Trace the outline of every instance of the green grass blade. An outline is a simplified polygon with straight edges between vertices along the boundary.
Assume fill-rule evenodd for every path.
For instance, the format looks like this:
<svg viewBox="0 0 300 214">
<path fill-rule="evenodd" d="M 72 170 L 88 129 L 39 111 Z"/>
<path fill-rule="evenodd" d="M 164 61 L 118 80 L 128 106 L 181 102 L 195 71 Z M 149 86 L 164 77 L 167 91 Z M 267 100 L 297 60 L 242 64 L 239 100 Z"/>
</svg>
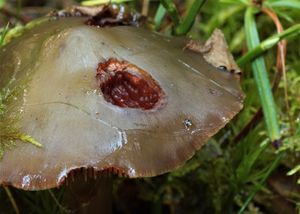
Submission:
<svg viewBox="0 0 300 214">
<path fill-rule="evenodd" d="M 238 214 L 242 214 L 245 210 L 254 197 L 255 195 L 261 188 L 267 179 L 273 171 L 277 166 L 283 155 L 282 153 L 278 155 L 277 155 L 275 160 L 272 163 L 268 170 L 265 174 L 261 180 L 250 193 L 245 202 L 239 211 Z"/>
<path fill-rule="evenodd" d="M 299 165 L 295 167 L 291 170 L 288 172 L 287 173 L 288 176 L 294 175 L 296 173 L 300 171 L 300 163 Z"/>
<path fill-rule="evenodd" d="M 297 34 L 300 34 L 300 24 L 297 24 L 293 26 L 280 33 L 275 35 L 268 38 L 252 49 L 246 54 L 241 57 L 241 58 L 237 60 L 238 65 L 242 67 L 243 66 L 248 62 L 249 62 L 266 51 L 267 50 L 273 47 L 278 44 L 278 42 L 291 36 L 293 36 Z"/>
<path fill-rule="evenodd" d="M 272 9 L 277 15 L 281 20 L 284 20 L 292 24 L 296 23 L 295 22 L 294 18 L 290 15 L 293 13 L 288 13 L 284 11 L 280 10 L 280 8 L 272 8 Z"/>
<path fill-rule="evenodd" d="M 175 26 L 178 26 L 180 22 L 180 17 L 175 5 L 173 1 L 171 0 L 160 0 L 161 3 L 169 14 L 170 14 L 172 20 Z"/>
<path fill-rule="evenodd" d="M 235 6 L 226 7 L 218 12 L 219 13 L 214 14 L 208 23 L 204 24 L 203 23 L 203 28 L 204 28 L 206 33 L 209 34 L 211 34 L 216 27 L 219 27 L 225 23 L 230 17 L 234 16 L 239 13 L 243 10 L 245 9 L 245 5 L 233 5 Z"/>
<path fill-rule="evenodd" d="M 229 49 L 231 52 L 235 52 L 241 50 L 239 49 L 243 46 L 245 39 L 245 32 L 244 27 L 241 27 L 233 36 L 231 40 L 229 45 Z"/>
<path fill-rule="evenodd" d="M 160 4 L 157 10 L 154 18 L 155 30 L 159 29 L 161 25 L 163 19 L 166 13 L 166 10 L 162 4 Z"/>
<path fill-rule="evenodd" d="M 0 0 L 0 8 L 2 8 L 4 6 L 5 2 L 5 0 Z"/>
<path fill-rule="evenodd" d="M 233 5 L 236 4 L 243 4 L 247 5 L 248 1 L 247 3 L 247 0 L 219 0 L 220 3 L 229 4 Z"/>
<path fill-rule="evenodd" d="M 5 38 L 7 34 L 9 31 L 9 23 L 2 29 L 0 37 L 0 46 L 2 46 L 4 44 Z"/>
<path fill-rule="evenodd" d="M 265 121 L 267 128 L 269 138 L 273 141 L 280 139 L 280 134 L 278 122 L 276 112 L 276 108 L 268 76 L 265 63 L 263 57 L 259 57 L 252 62 L 252 67 L 253 71 L 261 102 Z M 245 14 L 245 27 L 247 44 L 250 51 L 256 47 L 260 42 L 254 17 L 254 8 L 248 8 Z"/>
<path fill-rule="evenodd" d="M 206 1 L 207 0 L 194 0 L 194 1 L 189 10 L 187 14 L 182 23 L 178 24 L 180 25 L 175 28 L 175 34 L 178 35 L 185 35 L 191 28 L 195 20 L 195 18 Z"/>
<path fill-rule="evenodd" d="M 266 6 L 268 6 L 274 8 L 283 8 L 296 9 L 300 9 L 300 1 L 298 0 L 279 0 L 275 1 L 266 1 Z"/>
<path fill-rule="evenodd" d="M 17 138 L 24 142 L 30 143 L 40 148 L 41 148 L 44 146 L 41 144 L 36 140 L 32 137 L 28 135 L 23 134 L 19 134 L 21 135 L 17 136 Z"/>
<path fill-rule="evenodd" d="M 238 181 L 241 182 L 246 181 L 250 174 L 251 170 L 256 162 L 259 158 L 268 145 L 266 144 L 263 145 L 254 149 L 248 154 L 244 156 L 242 161 L 237 168 L 236 173 Z"/>
</svg>

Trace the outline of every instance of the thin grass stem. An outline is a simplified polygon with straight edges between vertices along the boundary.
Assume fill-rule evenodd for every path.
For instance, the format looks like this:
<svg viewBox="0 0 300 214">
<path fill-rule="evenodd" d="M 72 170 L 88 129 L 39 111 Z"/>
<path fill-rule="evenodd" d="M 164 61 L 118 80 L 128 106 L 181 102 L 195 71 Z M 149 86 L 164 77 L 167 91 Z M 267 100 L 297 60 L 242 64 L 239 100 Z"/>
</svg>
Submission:
<svg viewBox="0 0 300 214">
<path fill-rule="evenodd" d="M 64 213 L 71 213 L 71 210 L 68 209 L 63 206 L 58 200 L 50 188 L 48 191 L 51 197 L 54 201 L 60 210 Z"/>
<path fill-rule="evenodd" d="M 20 212 L 16 202 L 9 188 L 5 186 L 3 186 L 4 189 L 11 203 L 16 214 L 19 214 Z"/>
<path fill-rule="evenodd" d="M 263 186 L 267 179 L 271 174 L 273 171 L 277 166 L 279 162 L 283 156 L 283 153 L 280 153 L 272 163 L 268 170 L 265 174 L 261 180 L 250 193 L 243 205 L 240 209 L 238 213 L 238 214 L 242 214 L 245 210 L 256 194 Z"/>
</svg>

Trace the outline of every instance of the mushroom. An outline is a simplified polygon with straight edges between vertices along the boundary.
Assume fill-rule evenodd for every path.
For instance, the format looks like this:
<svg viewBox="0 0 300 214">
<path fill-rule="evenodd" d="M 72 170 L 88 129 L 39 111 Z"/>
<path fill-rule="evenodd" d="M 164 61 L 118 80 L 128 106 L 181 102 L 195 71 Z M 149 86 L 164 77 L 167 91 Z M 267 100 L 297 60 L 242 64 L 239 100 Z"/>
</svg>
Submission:
<svg viewBox="0 0 300 214">
<path fill-rule="evenodd" d="M 13 125 L 19 133 L 23 133 L 44 146 L 40 148 L 24 143 L 17 143 L 13 148 L 6 150 L 0 164 L 0 185 L 9 185 L 27 190 L 40 190 L 61 186 L 74 169 L 87 169 L 86 174 L 90 171 L 99 172 L 107 170 L 133 178 L 154 176 L 170 171 L 184 163 L 241 110 L 244 96 L 239 84 L 239 76 L 216 68 L 205 61 L 200 54 L 183 49 L 186 40 L 168 38 L 141 28 L 124 26 L 98 28 L 84 24 L 87 18 L 71 17 L 44 22 L 27 31 L 21 36 L 0 49 L 0 89 L 11 92 L 16 91 L 12 100 L 5 108 L 13 110 L 3 116 L 3 122 L 14 117 Z"/>
</svg>

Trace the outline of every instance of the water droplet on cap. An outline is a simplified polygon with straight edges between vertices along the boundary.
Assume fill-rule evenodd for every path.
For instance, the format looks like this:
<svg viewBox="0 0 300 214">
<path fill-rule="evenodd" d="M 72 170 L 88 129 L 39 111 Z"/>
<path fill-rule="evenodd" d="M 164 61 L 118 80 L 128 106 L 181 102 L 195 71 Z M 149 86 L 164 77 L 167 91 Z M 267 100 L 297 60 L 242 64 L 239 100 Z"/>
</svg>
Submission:
<svg viewBox="0 0 300 214">
<path fill-rule="evenodd" d="M 184 125 L 187 130 L 189 130 L 192 126 L 193 124 L 191 120 L 189 119 L 185 119 L 183 122 Z"/>
</svg>

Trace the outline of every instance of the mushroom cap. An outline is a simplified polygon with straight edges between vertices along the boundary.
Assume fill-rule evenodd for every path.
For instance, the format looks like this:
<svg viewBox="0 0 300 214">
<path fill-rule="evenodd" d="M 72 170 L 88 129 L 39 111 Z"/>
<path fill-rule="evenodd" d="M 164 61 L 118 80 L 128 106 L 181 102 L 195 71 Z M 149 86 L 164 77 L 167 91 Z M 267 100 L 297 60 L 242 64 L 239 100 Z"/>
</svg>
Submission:
<svg viewBox="0 0 300 214">
<path fill-rule="evenodd" d="M 33 28 L 0 49 L 0 88 L 13 90 L 19 87 L 21 91 L 7 107 L 15 109 L 13 114 L 18 116 L 18 120 L 14 122 L 20 133 L 24 133 L 42 144 L 44 148 L 38 148 L 28 143 L 18 143 L 16 147 L 6 151 L 0 163 L 0 184 L 7 184 L 27 190 L 37 190 L 55 187 L 62 184 L 69 172 L 78 168 L 92 168 L 97 171 L 112 169 L 133 178 L 138 177 L 153 176 L 167 172 L 181 165 L 187 160 L 213 135 L 219 130 L 241 110 L 244 96 L 239 84 L 239 77 L 230 73 L 221 71 L 207 63 L 200 54 L 183 50 L 185 39 L 173 39 L 164 37 L 141 28 L 122 26 L 107 28 L 98 28 L 84 24 L 84 18 L 66 18 L 46 22 Z M 104 97 L 96 77 L 98 65 L 110 59 L 115 59 L 135 66 L 151 77 L 160 88 L 161 94 L 159 103 L 152 109 L 121 107 L 107 101 Z"/>
</svg>

